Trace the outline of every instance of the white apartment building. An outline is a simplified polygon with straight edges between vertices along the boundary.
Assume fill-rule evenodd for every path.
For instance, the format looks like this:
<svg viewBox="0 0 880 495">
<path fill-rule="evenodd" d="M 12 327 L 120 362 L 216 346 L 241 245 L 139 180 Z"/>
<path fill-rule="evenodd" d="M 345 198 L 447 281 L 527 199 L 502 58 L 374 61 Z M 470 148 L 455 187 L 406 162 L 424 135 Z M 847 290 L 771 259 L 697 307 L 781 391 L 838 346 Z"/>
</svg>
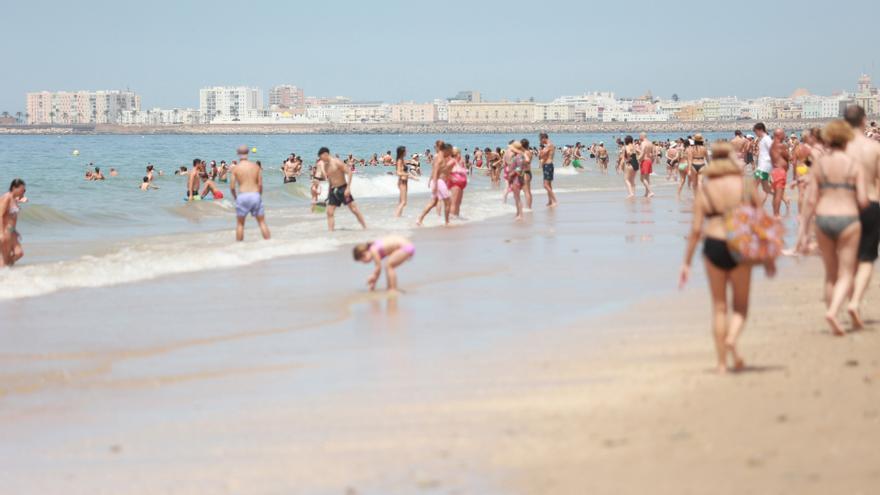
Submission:
<svg viewBox="0 0 880 495">
<path fill-rule="evenodd" d="M 218 86 L 216 87 L 204 88 L 200 89 L 200 103 L 199 110 L 204 122 L 209 123 L 216 121 L 229 122 L 236 122 L 246 118 L 264 116 L 264 109 L 261 89 L 243 86 Z"/>
<path fill-rule="evenodd" d="M 171 109 L 153 108 L 144 111 L 134 110 L 126 110 L 121 112 L 118 123 L 129 125 L 192 125 L 199 124 L 201 121 L 199 110 L 190 108 L 175 108 Z"/>
<path fill-rule="evenodd" d="M 342 123 L 381 123 L 390 121 L 391 117 L 391 105 L 379 103 L 364 103 L 362 104 L 354 103 L 346 106 L 342 119 Z"/>
<path fill-rule="evenodd" d="M 345 109 L 342 105 L 315 105 L 313 106 L 309 106 L 306 110 L 306 118 L 321 123 L 337 123 L 342 121 Z"/>
<path fill-rule="evenodd" d="M 561 122 L 574 121 L 576 112 L 574 103 L 539 103 L 535 105 L 535 120 L 542 122 Z"/>
<path fill-rule="evenodd" d="M 130 91 L 110 90 L 101 91 L 51 92 L 47 91 L 27 93 L 26 100 L 27 124 L 83 124 L 87 123 L 108 124 L 117 123 L 121 112 L 128 110 L 140 110 L 140 96 Z"/>
</svg>

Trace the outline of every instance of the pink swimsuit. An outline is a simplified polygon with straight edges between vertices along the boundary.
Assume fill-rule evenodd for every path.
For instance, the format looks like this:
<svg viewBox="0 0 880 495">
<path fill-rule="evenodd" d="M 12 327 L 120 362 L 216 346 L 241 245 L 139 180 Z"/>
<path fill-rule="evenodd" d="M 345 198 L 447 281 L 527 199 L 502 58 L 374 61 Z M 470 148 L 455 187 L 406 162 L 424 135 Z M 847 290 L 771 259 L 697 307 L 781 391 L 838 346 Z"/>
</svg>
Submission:
<svg viewBox="0 0 880 495">
<path fill-rule="evenodd" d="M 373 242 L 371 248 L 375 250 L 376 254 L 382 259 L 383 259 L 392 253 L 386 253 L 383 243 L 381 239 L 380 239 Z M 415 249 L 414 244 L 410 243 L 402 244 L 399 249 L 411 256 L 415 255 Z"/>
</svg>

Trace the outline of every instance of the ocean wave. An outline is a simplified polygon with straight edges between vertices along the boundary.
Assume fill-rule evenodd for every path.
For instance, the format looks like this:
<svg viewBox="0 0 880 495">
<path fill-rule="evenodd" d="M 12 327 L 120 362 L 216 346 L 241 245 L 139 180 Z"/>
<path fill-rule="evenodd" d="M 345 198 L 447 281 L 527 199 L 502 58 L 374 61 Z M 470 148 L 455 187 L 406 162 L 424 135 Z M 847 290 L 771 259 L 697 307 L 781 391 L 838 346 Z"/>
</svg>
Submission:
<svg viewBox="0 0 880 495">
<path fill-rule="evenodd" d="M 32 226 L 59 225 L 73 225 L 78 226 L 86 224 L 73 215 L 56 209 L 46 205 L 34 204 L 29 203 L 22 206 L 19 216 L 19 220 L 22 224 Z"/>
<path fill-rule="evenodd" d="M 102 287 L 148 280 L 171 275 L 217 269 L 232 268 L 280 257 L 331 251 L 339 246 L 339 241 L 325 238 L 300 239 L 294 242 L 287 240 L 273 240 L 256 243 L 229 243 L 229 232 L 167 240 L 152 239 L 141 243 L 122 247 L 108 254 L 100 256 L 87 255 L 77 259 L 44 264 L 20 266 L 13 269 L 0 269 L 0 300 L 38 296 L 64 289 Z"/>
</svg>

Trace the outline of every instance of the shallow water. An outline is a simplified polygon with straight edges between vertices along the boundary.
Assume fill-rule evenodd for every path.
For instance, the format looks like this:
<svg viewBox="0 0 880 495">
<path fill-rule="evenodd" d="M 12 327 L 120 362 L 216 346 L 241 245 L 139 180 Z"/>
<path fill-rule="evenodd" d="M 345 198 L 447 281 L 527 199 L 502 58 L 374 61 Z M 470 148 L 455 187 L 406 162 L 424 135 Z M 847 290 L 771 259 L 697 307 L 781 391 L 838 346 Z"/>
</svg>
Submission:
<svg viewBox="0 0 880 495">
<path fill-rule="evenodd" d="M 282 184 L 280 163 L 290 151 L 311 158 L 322 145 L 345 157 L 349 152 L 364 158 L 405 145 L 410 153 L 422 152 L 433 145 L 433 136 L 413 135 L 247 136 L 127 136 L 99 135 L 95 136 L 0 136 L 0 184 L 19 176 L 27 181 L 29 201 L 22 210 L 19 229 L 23 236 L 27 256 L 14 271 L 0 270 L 0 299 L 40 295 L 65 288 L 105 286 L 188 272 L 240 266 L 279 257 L 323 252 L 389 232 L 408 234 L 427 193 L 427 179 L 410 182 L 411 201 L 404 219 L 391 218 L 398 194 L 395 178 L 383 167 L 360 168 L 351 186 L 371 228 L 367 234 L 359 231 L 348 211 L 336 214 L 341 232 L 327 236 L 324 215 L 310 213 L 308 183 Z M 191 166 L 192 158 L 230 162 L 239 143 L 258 148 L 253 158 L 263 161 L 265 172 L 265 202 L 268 222 L 274 233 L 272 242 L 233 244 L 234 207 L 230 200 L 184 203 L 185 178 L 171 175 L 181 165 Z M 486 177 L 478 173 L 472 177 L 461 214 L 471 223 L 509 213 L 512 207 L 502 205 Z M 587 172 L 560 168 L 557 160 L 557 188 L 563 192 L 613 190 L 622 188 L 621 180 L 613 173 L 606 177 L 593 170 L 593 160 L 586 160 Z M 445 135 L 440 137 L 464 149 L 501 146 L 516 135 Z M 557 135 L 556 144 L 614 142 L 612 135 Z M 155 179 L 160 190 L 143 192 L 138 189 L 147 162 L 165 173 Z M 108 180 L 101 182 L 85 182 L 82 176 L 91 163 L 102 168 Z M 540 173 L 536 170 L 534 188 L 540 193 Z M 247 236 L 251 242 L 259 236 L 249 228 Z M 119 177 L 109 177 L 109 168 L 117 168 Z M 436 219 L 429 218 L 428 225 L 437 225 Z M 655 140 L 676 136 L 657 135 Z M 427 175 L 431 168 L 422 166 Z"/>
</svg>

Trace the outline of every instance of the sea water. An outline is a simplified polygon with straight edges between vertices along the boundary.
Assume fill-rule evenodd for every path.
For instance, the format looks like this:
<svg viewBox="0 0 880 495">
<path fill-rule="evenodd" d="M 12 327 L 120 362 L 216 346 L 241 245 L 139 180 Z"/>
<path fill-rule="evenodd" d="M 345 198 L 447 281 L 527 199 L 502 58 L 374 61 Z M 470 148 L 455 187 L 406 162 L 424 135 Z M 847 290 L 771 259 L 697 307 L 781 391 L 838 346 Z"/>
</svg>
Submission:
<svg viewBox="0 0 880 495">
<path fill-rule="evenodd" d="M 275 258 L 328 251 L 388 233 L 408 234 L 427 200 L 430 166 L 422 158 L 424 178 L 410 182 L 410 201 L 403 219 L 392 217 L 399 193 L 392 167 L 358 167 L 351 189 L 371 229 L 365 234 L 345 209 L 337 210 L 337 233 L 328 235 L 325 215 L 311 212 L 307 170 L 323 145 L 344 159 L 349 154 L 368 160 L 374 154 L 395 153 L 397 146 L 406 146 L 408 154 L 425 153 L 438 137 L 471 154 L 474 148 L 497 147 L 524 136 L 501 134 L 448 134 L 444 135 L 114 135 L 0 136 L 0 187 L 19 177 L 26 181 L 28 202 L 23 206 L 18 226 L 27 256 L 12 270 L 0 270 L 0 299 L 36 296 L 67 288 L 96 287 L 146 280 L 167 275 L 240 266 Z M 264 169 L 264 203 L 273 238 L 270 242 L 255 242 L 260 236 L 249 219 L 248 242 L 236 244 L 233 237 L 234 209 L 226 184 L 219 184 L 227 197 L 218 201 L 185 202 L 186 177 L 173 175 L 180 166 L 192 167 L 193 158 L 231 162 L 239 144 L 258 149 L 250 158 L 261 161 Z M 586 171 L 563 168 L 558 154 L 556 160 L 557 190 L 562 194 L 624 188 L 621 177 L 613 173 L 616 134 L 567 134 L 553 136 L 557 145 L 604 142 L 612 155 L 609 175 L 598 173 L 592 160 L 584 160 Z M 463 221 L 474 222 L 512 213 L 513 205 L 501 203 L 502 190 L 492 187 L 487 176 L 478 171 L 471 177 L 462 208 Z M 283 184 L 280 165 L 291 152 L 304 157 L 304 174 L 297 183 Z M 157 190 L 139 190 L 148 163 L 155 166 Z M 101 168 L 106 181 L 85 181 L 84 173 L 96 166 Z M 540 168 L 534 160 L 533 191 L 542 193 Z M 440 225 L 438 216 L 429 214 L 426 226 Z M 666 167 L 656 163 L 655 174 L 661 178 Z M 673 135 L 652 135 L 652 139 L 677 138 Z M 118 177 L 110 177 L 110 168 L 118 170 Z M 537 146 L 537 136 L 527 136 L 533 144 Z M 706 135 L 711 140 L 722 136 Z"/>
</svg>

